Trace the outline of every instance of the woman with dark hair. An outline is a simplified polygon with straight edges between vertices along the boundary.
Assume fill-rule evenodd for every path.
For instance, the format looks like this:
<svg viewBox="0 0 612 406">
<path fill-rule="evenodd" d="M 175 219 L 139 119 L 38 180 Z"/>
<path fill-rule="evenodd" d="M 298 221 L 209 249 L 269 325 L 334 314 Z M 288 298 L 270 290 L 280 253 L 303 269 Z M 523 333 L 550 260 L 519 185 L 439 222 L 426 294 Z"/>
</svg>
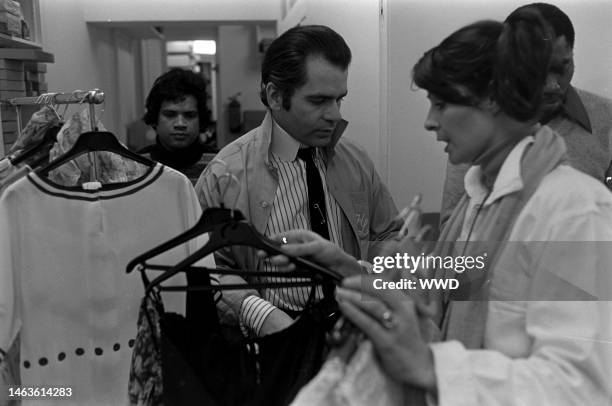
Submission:
<svg viewBox="0 0 612 406">
<path fill-rule="evenodd" d="M 437 267 L 434 271 L 421 263 L 417 278 L 410 278 L 410 269 L 396 263 L 394 272 L 375 276 L 346 278 L 336 294 L 342 313 L 371 340 L 379 363 L 390 379 L 406 388 L 425 390 L 429 402 L 444 405 L 608 405 L 612 391 L 609 378 L 612 367 L 611 256 L 609 244 L 612 239 L 612 197 L 602 184 L 565 164 L 565 143 L 552 129 L 538 124 L 554 33 L 534 9 L 521 9 L 511 14 L 503 24 L 485 20 L 460 29 L 423 55 L 413 69 L 414 84 L 427 91 L 431 105 L 424 127 L 436 133 L 453 163 L 468 163 L 472 165 L 465 178 L 466 193 L 443 230 L 438 244 L 429 257 Z M 285 254 L 307 256 L 331 268 L 356 267 L 355 261 L 330 243 L 302 230 L 283 234 Z M 388 251 L 422 257 L 420 247 L 408 239 Z M 440 330 L 442 342 L 427 343 L 425 326 L 435 320 Z M 454 279 L 457 289 L 435 289 L 421 282 L 435 278 L 444 283 Z M 272 260 L 283 267 L 287 259 L 279 255 Z M 474 266 L 479 257 L 485 268 Z M 382 283 L 390 281 L 403 283 L 392 285 Z"/>
</svg>

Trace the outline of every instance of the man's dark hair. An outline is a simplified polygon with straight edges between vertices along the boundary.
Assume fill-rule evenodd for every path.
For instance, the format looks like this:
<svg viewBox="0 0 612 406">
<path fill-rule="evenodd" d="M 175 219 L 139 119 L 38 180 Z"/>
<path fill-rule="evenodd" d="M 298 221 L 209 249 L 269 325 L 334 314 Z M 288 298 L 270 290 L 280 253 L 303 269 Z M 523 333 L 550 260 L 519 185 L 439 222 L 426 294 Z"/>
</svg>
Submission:
<svg viewBox="0 0 612 406">
<path fill-rule="evenodd" d="M 146 124 L 153 126 L 157 124 L 160 110 L 162 103 L 166 101 L 175 102 L 180 102 L 187 96 L 191 95 L 196 99 L 199 118 L 200 131 L 203 132 L 207 129 L 209 122 L 209 112 L 207 106 L 206 82 L 202 76 L 191 71 L 179 68 L 173 68 L 156 79 L 146 99 L 146 112 L 143 119 Z"/>
<path fill-rule="evenodd" d="M 328 27 L 320 25 L 306 25 L 293 27 L 274 40 L 270 45 L 265 54 L 261 70 L 262 75 L 260 97 L 265 106 L 269 107 L 265 88 L 267 84 L 271 82 L 280 90 L 283 100 L 283 108 L 287 110 L 291 107 L 290 100 L 295 90 L 305 84 L 307 80 L 306 63 L 307 58 L 311 56 L 320 56 L 333 65 L 346 70 L 351 60 L 351 51 L 342 37 L 333 30 Z"/>
<path fill-rule="evenodd" d="M 538 2 L 519 7 L 518 10 L 528 7 L 532 7 L 538 10 L 544 19 L 551 25 L 555 32 L 556 37 L 564 36 L 569 46 L 573 49 L 575 40 L 575 33 L 573 25 L 569 17 L 564 12 L 554 5 L 542 2 Z"/>
<path fill-rule="evenodd" d="M 553 31 L 550 25 L 535 8 L 520 8 L 511 13 L 503 24 L 495 21 L 480 21 L 461 28 L 450 35 L 437 46 L 426 52 L 413 68 L 413 80 L 416 85 L 446 102 L 464 105 L 474 106 L 487 97 L 496 102 L 504 113 L 517 120 L 524 121 L 535 119 L 541 110 L 542 96 L 551 60 Z"/>
</svg>

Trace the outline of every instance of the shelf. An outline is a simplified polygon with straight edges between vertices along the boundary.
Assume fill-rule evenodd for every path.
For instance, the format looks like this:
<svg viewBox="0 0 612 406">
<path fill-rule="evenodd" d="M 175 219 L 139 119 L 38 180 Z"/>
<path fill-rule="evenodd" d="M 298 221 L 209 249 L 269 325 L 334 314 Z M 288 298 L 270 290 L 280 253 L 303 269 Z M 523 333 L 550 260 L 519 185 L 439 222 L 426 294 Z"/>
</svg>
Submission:
<svg viewBox="0 0 612 406">
<path fill-rule="evenodd" d="M 41 45 L 32 41 L 26 40 L 22 38 L 11 36 L 0 32 L 0 48 L 20 48 L 37 49 L 41 49 L 42 47 Z"/>
<path fill-rule="evenodd" d="M 51 63 L 54 62 L 54 55 L 50 53 L 43 51 L 39 49 L 31 49 L 9 48 L 0 48 L 0 59 L 10 59 L 26 61 L 49 62 Z"/>
</svg>

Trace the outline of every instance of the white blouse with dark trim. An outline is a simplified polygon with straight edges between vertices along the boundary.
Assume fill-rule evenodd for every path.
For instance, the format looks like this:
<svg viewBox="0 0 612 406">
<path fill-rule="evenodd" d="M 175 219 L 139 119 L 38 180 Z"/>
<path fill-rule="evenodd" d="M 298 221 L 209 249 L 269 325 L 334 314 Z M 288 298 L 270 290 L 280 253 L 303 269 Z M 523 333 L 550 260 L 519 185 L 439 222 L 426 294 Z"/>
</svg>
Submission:
<svg viewBox="0 0 612 406">
<path fill-rule="evenodd" d="M 0 199 L 0 349 L 6 352 L 19 332 L 21 357 L 20 370 L 22 385 L 30 387 L 71 387 L 73 397 L 55 400 L 62 404 L 125 404 L 132 347 L 136 333 L 138 311 L 144 290 L 138 271 L 126 275 L 126 265 L 131 259 L 192 227 L 200 217 L 201 209 L 193 187 L 187 177 L 158 163 L 143 176 L 135 181 L 93 190 L 56 186 L 32 172 L 6 188 Z M 198 248 L 196 241 L 178 247 L 155 259 L 161 264 L 175 264 Z M 164 303 L 168 311 L 184 311 L 184 294 L 164 296 Z M 184 276 L 178 275 L 170 282 L 185 285 Z M 211 255 L 206 265 L 215 267 Z M 55 404 L 52 398 L 46 404 Z"/>
</svg>

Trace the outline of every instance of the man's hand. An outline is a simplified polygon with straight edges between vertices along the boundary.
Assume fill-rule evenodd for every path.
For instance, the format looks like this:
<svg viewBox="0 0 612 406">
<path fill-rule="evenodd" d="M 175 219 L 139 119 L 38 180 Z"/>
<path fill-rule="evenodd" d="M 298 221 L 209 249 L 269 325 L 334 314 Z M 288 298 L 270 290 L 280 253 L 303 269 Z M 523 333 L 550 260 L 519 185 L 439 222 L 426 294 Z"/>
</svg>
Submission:
<svg viewBox="0 0 612 406">
<path fill-rule="evenodd" d="M 286 328 L 292 324 L 294 320 L 286 314 L 286 313 L 279 309 L 274 309 L 266 318 L 260 330 L 259 336 L 263 336 L 268 335 L 282 330 Z"/>
<path fill-rule="evenodd" d="M 287 256 L 283 255 L 275 256 L 270 259 L 272 264 L 278 267 L 283 271 L 291 271 L 296 268 L 289 260 L 288 256 L 299 256 L 315 262 L 336 272 L 345 277 L 362 273 L 361 268 L 356 259 L 345 252 L 338 246 L 315 233 L 308 230 L 292 230 L 274 236 L 274 239 L 285 243 L 280 248 Z"/>
</svg>

